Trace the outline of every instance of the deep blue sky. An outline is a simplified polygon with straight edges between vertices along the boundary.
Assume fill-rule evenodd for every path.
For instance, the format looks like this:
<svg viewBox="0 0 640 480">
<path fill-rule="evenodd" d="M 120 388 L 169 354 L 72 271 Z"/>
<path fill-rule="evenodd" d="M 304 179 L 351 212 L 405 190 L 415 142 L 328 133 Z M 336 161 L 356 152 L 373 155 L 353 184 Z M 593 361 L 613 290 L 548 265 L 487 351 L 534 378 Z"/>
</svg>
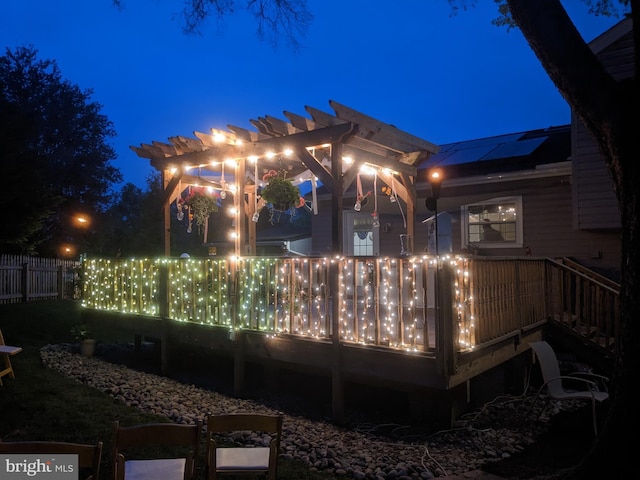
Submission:
<svg viewBox="0 0 640 480">
<path fill-rule="evenodd" d="M 249 120 L 268 115 L 284 119 L 283 110 L 306 116 L 306 104 L 333 114 L 328 102 L 332 99 L 436 144 L 522 131 L 570 123 L 570 110 L 544 72 L 519 31 L 495 27 L 489 22 L 497 15 L 493 1 L 484 0 L 471 10 L 452 16 L 447 0 L 412 0 L 382 1 L 331 0 L 309 1 L 315 18 L 298 54 L 283 44 L 277 50 L 255 36 L 256 24 L 244 10 L 226 19 L 221 29 L 213 22 L 203 36 L 184 35 L 180 19 L 175 16 L 183 4 L 182 0 L 124 0 L 126 10 L 117 11 L 108 0 L 25 0 L 3 2 L 0 44 L 3 48 L 31 45 L 39 51 L 39 58 L 56 60 L 64 78 L 84 89 L 94 89 L 92 100 L 103 105 L 103 111 L 114 123 L 118 136 L 112 141 L 118 155 L 115 165 L 123 172 L 124 180 L 143 187 L 152 167 L 129 148 L 179 135 L 193 137 L 193 131 L 209 132 L 210 128 L 226 129 L 227 124 L 253 129 Z M 587 42 L 614 25 L 620 19 L 589 16 L 581 0 L 568 0 L 564 3 Z"/>
</svg>

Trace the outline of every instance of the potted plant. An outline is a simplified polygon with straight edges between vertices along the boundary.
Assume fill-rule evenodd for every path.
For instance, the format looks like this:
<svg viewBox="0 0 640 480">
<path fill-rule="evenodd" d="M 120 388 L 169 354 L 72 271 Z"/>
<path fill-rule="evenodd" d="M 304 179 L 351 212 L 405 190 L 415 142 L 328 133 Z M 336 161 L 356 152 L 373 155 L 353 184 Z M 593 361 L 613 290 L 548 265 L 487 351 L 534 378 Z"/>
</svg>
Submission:
<svg viewBox="0 0 640 480">
<path fill-rule="evenodd" d="M 188 207 L 198 227 L 200 227 L 206 223 L 211 213 L 218 212 L 218 197 L 214 195 L 210 195 L 202 191 L 194 189 L 187 197 L 180 202 L 179 211 L 181 211 L 184 206 Z"/>
<path fill-rule="evenodd" d="M 81 354 L 87 356 L 91 356 L 95 353 L 95 348 L 96 340 L 91 337 L 90 331 L 86 323 L 82 323 L 73 326 L 71 330 L 71 334 L 75 342 L 79 343 L 80 349 Z"/>
<path fill-rule="evenodd" d="M 271 170 L 263 176 L 263 181 L 269 182 L 261 189 L 261 196 L 263 200 L 271 205 L 273 210 L 282 211 L 287 211 L 295 207 L 302 205 L 304 200 L 301 195 L 298 187 L 293 184 L 291 180 L 287 179 L 285 171 L 276 172 L 275 170 Z"/>
</svg>

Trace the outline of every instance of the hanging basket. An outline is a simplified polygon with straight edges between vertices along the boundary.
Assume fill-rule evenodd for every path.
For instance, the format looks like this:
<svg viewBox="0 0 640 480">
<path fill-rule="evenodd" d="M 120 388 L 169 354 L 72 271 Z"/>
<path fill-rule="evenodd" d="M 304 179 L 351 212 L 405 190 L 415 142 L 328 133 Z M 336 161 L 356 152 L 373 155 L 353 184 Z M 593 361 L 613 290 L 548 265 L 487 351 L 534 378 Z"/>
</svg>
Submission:
<svg viewBox="0 0 640 480">
<path fill-rule="evenodd" d="M 261 196 L 264 201 L 270 204 L 273 210 L 281 212 L 286 212 L 301 205 L 301 195 L 298 187 L 293 185 L 292 181 L 286 178 L 286 171 L 276 172 L 275 170 L 271 170 L 262 178 L 269 183 L 261 189 Z"/>
<path fill-rule="evenodd" d="M 206 193 L 195 190 L 184 200 L 184 204 L 190 208 L 193 218 L 198 226 L 203 226 L 208 219 L 210 214 L 218 211 L 218 201 L 217 197 L 206 194 Z"/>
</svg>

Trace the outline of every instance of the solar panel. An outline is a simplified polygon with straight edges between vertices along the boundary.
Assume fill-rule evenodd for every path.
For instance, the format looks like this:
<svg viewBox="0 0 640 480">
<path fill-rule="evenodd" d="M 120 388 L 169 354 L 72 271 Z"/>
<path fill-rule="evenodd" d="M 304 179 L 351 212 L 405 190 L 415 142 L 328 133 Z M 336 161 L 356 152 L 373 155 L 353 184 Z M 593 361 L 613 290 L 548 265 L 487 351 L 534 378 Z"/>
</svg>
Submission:
<svg viewBox="0 0 640 480">
<path fill-rule="evenodd" d="M 498 146 L 486 155 L 482 160 L 491 160 L 529 155 L 545 141 L 549 138 L 545 136 L 537 138 L 509 143 L 505 143 Z"/>
<path fill-rule="evenodd" d="M 495 148 L 495 145 L 487 145 L 483 146 L 478 146 L 474 148 L 465 148 L 451 152 L 446 158 L 439 162 L 438 154 L 433 159 L 432 165 L 437 164 L 441 166 L 445 166 L 469 163 L 481 160 L 486 155 Z"/>
</svg>

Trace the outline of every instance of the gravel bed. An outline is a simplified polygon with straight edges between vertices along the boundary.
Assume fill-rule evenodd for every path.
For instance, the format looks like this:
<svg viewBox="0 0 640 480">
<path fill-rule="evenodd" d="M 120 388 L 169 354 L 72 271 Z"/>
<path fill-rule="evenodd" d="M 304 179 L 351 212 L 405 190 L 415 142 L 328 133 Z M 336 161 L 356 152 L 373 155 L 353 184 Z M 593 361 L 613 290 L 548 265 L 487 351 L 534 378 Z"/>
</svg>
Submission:
<svg viewBox="0 0 640 480">
<path fill-rule="evenodd" d="M 428 479 L 450 475 L 459 475 L 518 453 L 531 444 L 547 429 L 549 418 L 563 409 L 577 408 L 577 404 L 552 402 L 545 398 L 537 401 L 529 414 L 531 397 L 500 397 L 477 411 L 466 415 L 458 422 L 455 429 L 424 435 L 410 436 L 410 429 L 401 425 L 363 425 L 355 429 L 342 428 L 328 422 L 313 420 L 285 412 L 281 453 L 281 458 L 300 461 L 313 470 L 325 471 L 338 476 L 360 480 L 391 480 Z M 40 353 L 44 365 L 80 382 L 93 387 L 128 405 L 146 412 L 162 415 L 178 423 L 192 424 L 199 419 L 206 423 L 207 414 L 251 412 L 275 413 L 273 409 L 255 401 L 236 398 L 153 374 L 143 372 L 105 361 L 97 357 L 86 357 L 74 352 L 70 344 L 44 346 Z M 383 437 L 376 434 L 377 430 L 384 427 L 393 434 Z"/>
</svg>

